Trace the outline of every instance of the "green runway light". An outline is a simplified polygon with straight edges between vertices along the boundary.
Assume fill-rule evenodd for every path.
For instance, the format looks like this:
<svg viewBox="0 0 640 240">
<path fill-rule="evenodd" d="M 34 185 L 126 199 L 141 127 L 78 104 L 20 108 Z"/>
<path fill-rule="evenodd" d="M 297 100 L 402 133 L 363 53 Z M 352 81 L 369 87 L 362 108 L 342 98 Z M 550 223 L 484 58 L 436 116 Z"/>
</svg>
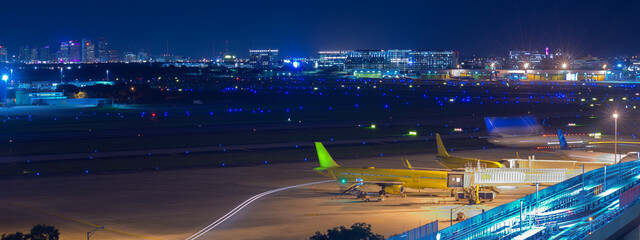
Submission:
<svg viewBox="0 0 640 240">
<path fill-rule="evenodd" d="M 370 128 L 375 129 L 376 127 L 376 125 L 375 124 L 371 124 Z"/>
<path fill-rule="evenodd" d="M 417 136 L 417 132 L 415 131 L 409 131 L 408 135 L 413 136 Z"/>
<path fill-rule="evenodd" d="M 345 182 L 346 184 L 346 179 L 341 179 L 340 182 L 344 184 Z"/>
</svg>

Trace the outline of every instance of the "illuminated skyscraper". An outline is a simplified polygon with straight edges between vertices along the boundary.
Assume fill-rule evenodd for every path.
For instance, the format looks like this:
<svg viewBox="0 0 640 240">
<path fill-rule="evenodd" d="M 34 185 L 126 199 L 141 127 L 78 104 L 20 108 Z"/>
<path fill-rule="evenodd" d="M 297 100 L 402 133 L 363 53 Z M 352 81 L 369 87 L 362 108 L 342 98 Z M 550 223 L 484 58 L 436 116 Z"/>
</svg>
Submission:
<svg viewBox="0 0 640 240">
<path fill-rule="evenodd" d="M 109 56 L 109 48 L 107 38 L 103 37 L 101 37 L 100 39 L 99 37 L 98 48 L 98 59 L 96 59 L 100 62 L 108 62 L 110 57 Z"/>
<path fill-rule="evenodd" d="M 95 46 L 91 41 L 91 39 L 87 38 L 83 38 L 82 41 L 82 62 L 94 62 L 95 60 Z"/>
<path fill-rule="evenodd" d="M 64 63 L 69 62 L 69 42 L 61 42 L 60 49 L 60 54 L 58 60 L 60 63 Z"/>
<path fill-rule="evenodd" d="M 77 63 L 82 61 L 81 54 L 81 48 L 80 44 L 74 41 L 70 41 L 69 44 L 69 62 L 73 62 Z"/>
</svg>

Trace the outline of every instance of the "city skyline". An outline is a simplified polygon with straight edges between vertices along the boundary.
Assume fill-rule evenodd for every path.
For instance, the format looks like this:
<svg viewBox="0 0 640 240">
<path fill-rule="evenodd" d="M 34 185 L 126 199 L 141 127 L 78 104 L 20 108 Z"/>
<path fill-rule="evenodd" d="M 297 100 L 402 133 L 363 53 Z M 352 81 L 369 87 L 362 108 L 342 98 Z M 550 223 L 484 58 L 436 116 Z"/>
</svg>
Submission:
<svg viewBox="0 0 640 240">
<path fill-rule="evenodd" d="M 393 4 L 384 2 L 308 3 L 285 1 L 270 3 L 255 1 L 240 3 L 199 2 L 183 5 L 162 1 L 158 2 L 140 1 L 125 4 L 118 0 L 105 0 L 91 4 L 75 1 L 52 3 L 38 1 L 6 3 L 8 19 L 23 19 L 3 24 L 4 33 L 0 38 L 0 45 L 6 46 L 12 51 L 22 45 L 46 46 L 58 42 L 91 38 L 108 37 L 113 43 L 113 48 L 123 52 L 135 52 L 150 48 L 153 54 L 166 53 L 167 40 L 171 53 L 196 58 L 209 57 L 226 49 L 241 56 L 247 56 L 247 49 L 280 49 L 282 56 L 309 57 L 322 50 L 375 49 L 452 49 L 466 54 L 497 55 L 513 50 L 537 50 L 550 46 L 570 52 L 576 56 L 590 55 L 608 57 L 622 55 L 634 55 L 640 52 L 640 47 L 635 44 L 640 38 L 640 34 L 630 31 L 634 25 L 632 10 L 640 4 L 635 2 L 623 3 L 624 8 L 594 1 L 584 1 L 579 4 L 570 2 L 542 1 L 527 4 L 507 1 L 463 1 L 452 3 L 431 3 L 416 1 L 407 1 Z M 46 21 L 50 19 L 64 19 L 60 21 Z"/>
<path fill-rule="evenodd" d="M 314 59 L 321 56 L 325 52 L 373 51 L 452 51 L 462 59 L 491 58 L 510 58 L 514 52 L 525 52 L 529 54 L 544 55 L 551 55 L 560 54 L 566 55 L 559 61 L 568 62 L 576 59 L 599 58 L 603 59 L 637 57 L 639 55 L 627 54 L 612 56 L 601 56 L 589 54 L 577 55 L 570 51 L 563 49 L 546 46 L 540 49 L 509 49 L 504 52 L 484 55 L 479 55 L 472 53 L 461 52 L 454 49 L 421 48 L 411 49 L 388 48 L 378 49 L 357 48 L 347 49 L 318 49 L 308 56 L 301 57 L 297 56 L 283 55 L 282 50 L 277 48 L 247 49 L 233 51 L 226 47 L 207 56 L 200 58 L 170 51 L 167 41 L 165 51 L 151 52 L 148 43 L 147 48 L 142 48 L 138 50 L 124 50 L 112 48 L 111 40 L 105 37 L 92 38 L 82 37 L 80 41 L 76 40 L 63 41 L 56 44 L 49 44 L 41 46 L 26 44 L 15 47 L 0 45 L 0 61 L 42 63 L 79 63 L 124 61 L 128 62 L 141 61 L 153 61 L 168 62 L 176 60 L 183 61 L 218 60 L 223 61 L 226 56 L 233 56 L 233 59 L 250 59 L 251 52 L 256 50 L 260 51 L 273 50 L 280 53 L 281 59 Z"/>
</svg>

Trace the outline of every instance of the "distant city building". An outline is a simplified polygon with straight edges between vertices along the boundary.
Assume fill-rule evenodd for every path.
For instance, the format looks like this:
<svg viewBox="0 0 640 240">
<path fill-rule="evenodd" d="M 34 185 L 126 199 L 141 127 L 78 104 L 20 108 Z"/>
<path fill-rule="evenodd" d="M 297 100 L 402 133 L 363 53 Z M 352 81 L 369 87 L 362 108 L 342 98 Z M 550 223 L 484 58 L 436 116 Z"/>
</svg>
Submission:
<svg viewBox="0 0 640 240">
<path fill-rule="evenodd" d="M 82 61 L 81 48 L 81 44 L 77 42 L 74 41 L 70 41 L 69 44 L 69 62 L 78 63 Z"/>
<path fill-rule="evenodd" d="M 51 55 L 51 51 L 50 46 L 46 46 L 40 49 L 39 50 L 39 60 L 42 62 L 50 62 L 52 59 Z"/>
<path fill-rule="evenodd" d="M 176 57 L 174 55 L 170 54 L 161 54 L 160 57 L 156 58 L 155 61 L 158 62 L 172 62 L 176 60 Z"/>
<path fill-rule="evenodd" d="M 69 62 L 69 42 L 64 41 L 66 42 L 61 42 L 60 48 L 60 52 L 58 58 L 58 62 L 62 63 L 66 63 Z"/>
<path fill-rule="evenodd" d="M 493 69 L 493 70 L 502 68 L 504 63 L 504 58 L 498 57 L 489 57 L 475 56 L 475 55 L 464 59 L 460 61 L 458 65 L 459 65 L 461 69 Z"/>
<path fill-rule="evenodd" d="M 341 70 L 344 70 L 345 64 L 345 62 L 348 56 L 348 51 L 321 51 L 317 52 L 318 57 L 317 62 L 318 62 L 317 67 L 318 68 L 337 68 Z"/>
<path fill-rule="evenodd" d="M 278 52 L 277 48 L 276 50 L 269 49 L 267 50 L 249 50 L 249 63 L 252 67 L 257 68 L 273 68 L 277 66 L 278 64 Z"/>
<path fill-rule="evenodd" d="M 409 72 L 421 72 L 426 70 L 454 68 L 458 62 L 458 53 L 453 51 L 437 50 L 396 50 L 366 50 L 346 51 L 347 58 L 345 61 L 345 69 L 350 71 L 359 69 L 362 70 L 394 70 L 389 72 L 395 73 L 395 70 L 406 73 Z M 387 71 L 382 72 L 386 73 Z"/>
<path fill-rule="evenodd" d="M 128 53 L 125 53 L 124 57 L 124 61 L 127 62 L 136 62 L 137 58 L 135 54 L 131 52 L 126 52 Z"/>
<path fill-rule="evenodd" d="M 513 51 L 509 51 L 509 64 L 511 68 L 522 69 L 526 66 L 530 69 L 533 69 L 540 65 L 544 57 L 545 56 L 537 51 L 535 51 L 511 50 Z"/>
<path fill-rule="evenodd" d="M 538 69 L 542 68 L 549 69 L 553 68 L 562 63 L 559 63 L 562 54 L 559 49 L 555 54 L 550 54 L 548 46 L 543 54 L 537 51 L 533 51 L 515 50 L 509 51 L 509 57 L 505 63 L 505 67 L 509 68 L 518 69 L 524 69 L 526 65 L 526 69 Z"/>
<path fill-rule="evenodd" d="M 218 59 L 218 62 L 222 65 L 228 68 L 235 68 L 239 67 L 239 62 L 235 54 L 229 53 L 225 53 L 222 59 Z"/>
<path fill-rule="evenodd" d="M 98 48 L 98 61 L 101 62 L 108 62 L 110 58 L 109 53 L 109 45 L 107 39 L 108 38 L 102 37 L 100 39 L 99 37 Z"/>
<path fill-rule="evenodd" d="M 3 47 L 5 46 L 0 46 L 0 62 L 7 62 L 8 60 L 8 55 L 7 48 Z"/>
<path fill-rule="evenodd" d="M 235 55 L 230 53 L 226 53 L 223 57 L 222 62 L 227 63 L 233 63 L 237 62 L 237 59 Z"/>
<path fill-rule="evenodd" d="M 95 46 L 91 41 L 91 39 L 87 38 L 83 38 L 82 41 L 82 62 L 86 62 L 86 63 L 95 61 Z"/>
<path fill-rule="evenodd" d="M 387 63 L 391 63 L 386 61 L 384 55 L 384 51 L 378 50 L 357 50 L 355 51 L 348 51 L 348 56 L 345 62 L 345 69 L 350 70 L 360 69 L 369 70 L 380 69 L 384 69 L 388 68 Z"/>
<path fill-rule="evenodd" d="M 571 60 L 568 64 L 568 68 L 572 69 L 589 70 L 596 70 L 605 69 L 606 67 L 607 61 L 599 58 L 598 57 L 594 57 L 588 56 L 590 57 L 586 57 L 571 59 Z"/>
<path fill-rule="evenodd" d="M 33 61 L 37 61 L 39 58 L 38 52 L 38 48 L 37 47 L 33 47 L 32 49 L 31 47 L 31 51 L 30 60 Z"/>
<path fill-rule="evenodd" d="M 139 52 L 138 52 L 136 61 L 140 62 L 149 61 L 150 59 L 149 54 L 145 52 L 141 51 Z"/>
<path fill-rule="evenodd" d="M 442 69 L 453 68 L 457 66 L 459 59 L 459 54 L 453 51 L 433 50 L 421 50 L 414 53 L 412 64 L 414 69 L 422 70 L 437 69 Z"/>
<path fill-rule="evenodd" d="M 108 50 L 108 61 L 106 62 L 118 62 L 119 60 L 118 51 L 116 50 Z"/>
<path fill-rule="evenodd" d="M 20 47 L 19 50 L 18 60 L 25 63 L 31 61 L 31 53 L 29 45 L 25 45 L 27 46 Z"/>
</svg>

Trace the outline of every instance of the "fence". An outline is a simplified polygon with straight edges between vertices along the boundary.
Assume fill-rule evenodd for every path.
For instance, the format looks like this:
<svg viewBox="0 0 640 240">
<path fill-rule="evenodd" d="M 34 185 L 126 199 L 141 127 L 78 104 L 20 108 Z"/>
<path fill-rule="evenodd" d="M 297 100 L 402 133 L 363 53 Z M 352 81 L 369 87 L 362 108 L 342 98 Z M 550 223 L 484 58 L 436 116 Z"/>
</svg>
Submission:
<svg viewBox="0 0 640 240">
<path fill-rule="evenodd" d="M 527 219 L 527 215 L 533 212 L 534 206 L 538 204 L 538 199 L 547 199 L 569 194 L 574 191 L 579 191 L 582 187 L 583 177 L 586 186 L 595 186 L 602 183 L 606 175 L 607 182 L 612 183 L 619 181 L 629 180 L 628 175 L 637 174 L 640 167 L 640 161 L 622 163 L 603 168 L 593 170 L 588 172 L 581 176 L 574 177 L 539 191 L 540 192 L 528 195 L 520 199 L 494 208 L 482 214 L 477 215 L 471 218 L 444 229 L 439 232 L 441 239 L 498 239 L 507 235 L 520 233 L 531 228 L 534 225 Z M 628 184 L 629 189 L 637 184 L 640 180 L 635 180 Z M 537 206 L 543 209 L 553 207 L 544 205 Z M 523 221 L 519 221 L 518 213 L 522 213 Z M 553 205 L 558 204 L 558 202 L 552 201 L 547 204 Z M 628 189 L 620 189 L 621 192 Z M 605 186 L 609 183 L 604 183 Z"/>
<path fill-rule="evenodd" d="M 433 222 L 429 223 L 419 227 L 402 233 L 391 237 L 387 238 L 387 240 L 436 240 L 436 235 L 438 231 L 438 220 Z"/>
</svg>

